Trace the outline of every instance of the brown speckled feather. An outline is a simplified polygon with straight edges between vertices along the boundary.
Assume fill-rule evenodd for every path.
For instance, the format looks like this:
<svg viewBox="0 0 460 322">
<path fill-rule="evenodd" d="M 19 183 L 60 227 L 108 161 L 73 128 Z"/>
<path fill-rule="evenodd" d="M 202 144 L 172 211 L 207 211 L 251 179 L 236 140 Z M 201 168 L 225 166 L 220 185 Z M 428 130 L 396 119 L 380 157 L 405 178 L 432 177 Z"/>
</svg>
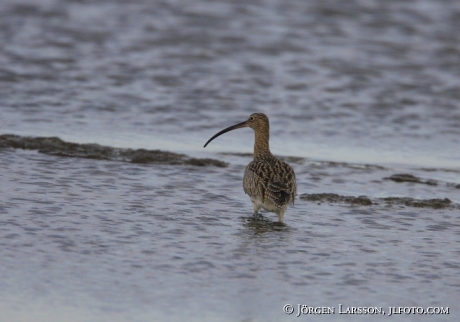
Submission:
<svg viewBox="0 0 460 322">
<path fill-rule="evenodd" d="M 294 203 L 294 200 L 297 193 L 296 181 L 295 174 L 291 166 L 286 163 L 275 158 L 274 156 L 270 155 L 269 158 L 258 158 L 248 164 L 245 171 L 243 185 L 245 193 L 251 196 L 261 196 L 263 203 L 268 199 L 274 203 L 277 208 L 281 208 Z"/>
</svg>

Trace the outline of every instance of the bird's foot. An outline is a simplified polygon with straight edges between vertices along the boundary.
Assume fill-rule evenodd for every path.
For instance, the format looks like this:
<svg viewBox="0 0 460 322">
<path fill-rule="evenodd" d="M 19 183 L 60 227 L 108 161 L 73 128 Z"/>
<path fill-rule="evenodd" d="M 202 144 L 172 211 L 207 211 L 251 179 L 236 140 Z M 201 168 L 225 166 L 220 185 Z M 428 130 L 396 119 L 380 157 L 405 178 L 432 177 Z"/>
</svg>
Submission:
<svg viewBox="0 0 460 322">
<path fill-rule="evenodd" d="M 255 220 L 259 220 L 263 219 L 263 218 L 262 214 L 258 212 L 254 212 L 254 213 L 253 215 Z"/>
</svg>

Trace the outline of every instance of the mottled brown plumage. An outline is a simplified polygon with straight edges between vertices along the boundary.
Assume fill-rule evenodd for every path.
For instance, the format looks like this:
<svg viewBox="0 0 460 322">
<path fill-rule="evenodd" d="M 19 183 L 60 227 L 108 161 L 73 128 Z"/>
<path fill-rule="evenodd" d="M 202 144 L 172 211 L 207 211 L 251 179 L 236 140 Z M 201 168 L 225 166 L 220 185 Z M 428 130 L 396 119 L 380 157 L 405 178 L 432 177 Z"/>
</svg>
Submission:
<svg viewBox="0 0 460 322">
<path fill-rule="evenodd" d="M 275 158 L 270 151 L 269 146 L 269 119 L 264 113 L 254 113 L 246 121 L 227 128 L 214 135 L 205 145 L 220 135 L 232 130 L 244 127 L 249 127 L 253 129 L 255 133 L 254 156 L 254 160 L 247 165 L 243 180 L 243 185 L 245 193 L 249 195 L 254 207 L 254 215 L 257 219 L 261 208 L 277 214 L 280 222 L 284 221 L 284 214 L 288 205 L 293 204 L 297 191 L 295 174 L 291 166 L 286 163 Z"/>
</svg>

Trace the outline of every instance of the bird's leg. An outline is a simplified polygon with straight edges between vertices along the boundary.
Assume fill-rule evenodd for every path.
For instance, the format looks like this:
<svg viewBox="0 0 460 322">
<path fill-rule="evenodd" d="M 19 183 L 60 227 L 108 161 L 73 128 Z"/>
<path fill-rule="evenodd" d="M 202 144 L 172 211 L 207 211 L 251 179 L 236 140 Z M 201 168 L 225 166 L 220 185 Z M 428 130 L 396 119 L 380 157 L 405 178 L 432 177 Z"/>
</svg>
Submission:
<svg viewBox="0 0 460 322">
<path fill-rule="evenodd" d="M 280 224 L 281 223 L 282 223 L 284 219 L 284 217 L 285 209 L 283 209 L 279 210 L 278 212 L 276 212 L 278 216 Z"/>
<path fill-rule="evenodd" d="M 258 220 L 262 218 L 262 216 L 259 212 L 259 211 L 261 208 L 261 206 L 257 205 L 254 201 L 253 203 L 254 211 L 253 215 L 256 220 Z"/>
</svg>

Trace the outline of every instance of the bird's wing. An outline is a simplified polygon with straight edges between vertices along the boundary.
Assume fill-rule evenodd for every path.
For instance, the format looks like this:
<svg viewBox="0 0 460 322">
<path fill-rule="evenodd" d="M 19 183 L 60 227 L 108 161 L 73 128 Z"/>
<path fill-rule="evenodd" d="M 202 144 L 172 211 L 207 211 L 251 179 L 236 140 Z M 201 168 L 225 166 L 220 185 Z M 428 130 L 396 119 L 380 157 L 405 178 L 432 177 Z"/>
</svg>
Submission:
<svg viewBox="0 0 460 322">
<path fill-rule="evenodd" d="M 276 174 L 270 182 L 266 194 L 271 193 L 270 199 L 274 202 L 277 207 L 282 207 L 294 202 L 295 197 L 297 193 L 296 177 L 293 168 L 285 162 L 277 160 L 273 167 L 274 168 L 273 173 Z"/>
<path fill-rule="evenodd" d="M 244 179 L 244 189 L 247 194 L 254 196 L 261 196 L 263 201 L 267 198 L 273 202 L 278 207 L 282 207 L 294 202 L 297 188 L 295 174 L 292 168 L 286 163 L 278 160 L 273 165 L 266 162 L 261 162 L 253 161 L 246 167 Z"/>
<path fill-rule="evenodd" d="M 243 186 L 245 193 L 251 196 L 261 196 L 263 202 L 263 200 L 265 195 L 265 191 L 267 186 L 266 179 L 266 175 L 267 170 L 263 162 L 253 161 L 246 166 L 243 182 Z"/>
</svg>

